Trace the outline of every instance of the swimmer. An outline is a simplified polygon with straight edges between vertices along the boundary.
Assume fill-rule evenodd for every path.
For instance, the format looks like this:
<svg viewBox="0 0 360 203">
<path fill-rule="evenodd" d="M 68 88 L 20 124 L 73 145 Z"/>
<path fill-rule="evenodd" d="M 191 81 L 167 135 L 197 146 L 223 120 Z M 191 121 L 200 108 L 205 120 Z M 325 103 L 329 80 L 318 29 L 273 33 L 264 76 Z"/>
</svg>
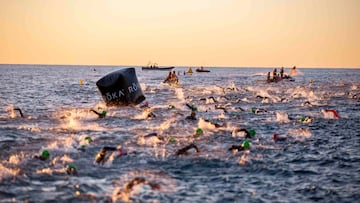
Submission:
<svg viewBox="0 0 360 203">
<path fill-rule="evenodd" d="M 283 136 L 278 135 L 280 134 L 275 133 L 274 135 L 273 133 L 272 139 L 275 141 L 284 141 L 288 138 L 287 137 Z"/>
<path fill-rule="evenodd" d="M 71 164 L 69 164 L 66 169 L 67 174 L 70 175 L 78 175 L 77 170 L 75 166 Z"/>
<path fill-rule="evenodd" d="M 193 111 L 197 111 L 197 107 L 194 105 L 192 105 L 188 103 L 186 103 L 186 106 L 192 110 Z"/>
<path fill-rule="evenodd" d="M 147 102 L 143 102 L 145 103 L 141 105 L 140 108 L 149 108 L 149 103 Z"/>
<path fill-rule="evenodd" d="M 190 116 L 187 116 L 186 119 L 193 120 L 197 120 L 196 116 L 196 112 L 193 110 L 192 109 Z"/>
<path fill-rule="evenodd" d="M 215 109 L 219 109 L 223 110 L 224 113 L 227 113 L 228 112 L 225 107 L 215 105 Z"/>
<path fill-rule="evenodd" d="M 17 111 L 19 111 L 21 118 L 24 118 L 24 116 L 20 108 L 15 108 L 12 110 Z"/>
<path fill-rule="evenodd" d="M 115 155 L 116 157 L 120 157 L 128 154 L 127 151 L 128 150 L 122 149 L 124 148 L 120 145 L 116 147 L 116 154 Z"/>
<path fill-rule="evenodd" d="M 155 118 L 157 116 L 152 112 L 150 112 L 147 114 L 147 118 Z"/>
<path fill-rule="evenodd" d="M 332 109 L 324 109 L 326 110 L 321 110 L 321 112 L 325 115 L 323 116 L 328 117 L 330 115 L 332 115 L 333 118 L 337 119 L 341 118 L 340 117 L 336 110 Z"/>
<path fill-rule="evenodd" d="M 268 112 L 267 111 L 267 110 L 260 108 L 251 108 L 251 112 L 255 114 L 264 113 Z"/>
<path fill-rule="evenodd" d="M 168 107 L 168 109 L 176 109 L 176 107 L 175 106 L 170 104 Z"/>
<path fill-rule="evenodd" d="M 210 99 L 215 103 L 219 102 L 212 96 L 211 96 L 207 98 L 203 98 L 199 99 L 202 101 L 206 101 L 207 99 L 211 100 Z"/>
<path fill-rule="evenodd" d="M 193 137 L 194 135 L 194 138 L 200 137 L 199 136 L 204 134 L 203 130 L 201 128 L 197 128 L 195 131 Z"/>
<path fill-rule="evenodd" d="M 105 117 L 107 112 L 104 110 L 100 113 L 92 109 L 90 111 L 96 114 L 96 116 L 97 114 L 99 118 L 104 118 Z"/>
<path fill-rule="evenodd" d="M 151 188 L 151 189 L 155 190 L 159 190 L 160 189 L 160 185 L 156 183 L 151 182 L 142 177 L 137 177 L 131 180 L 131 181 L 127 183 L 123 192 L 128 193 L 130 193 L 132 190 L 134 186 L 141 184 L 149 185 Z"/>
<path fill-rule="evenodd" d="M 103 149 L 99 150 L 101 151 L 96 155 L 95 161 L 99 164 L 101 164 L 99 163 L 103 164 L 108 160 L 104 158 L 106 158 L 107 150 Z"/>
<path fill-rule="evenodd" d="M 229 149 L 229 151 L 235 151 L 233 150 L 242 151 L 249 149 L 250 147 L 250 143 L 246 140 L 240 145 L 232 145 Z"/>
<path fill-rule="evenodd" d="M 309 123 L 313 121 L 314 120 L 310 117 L 302 117 L 300 120 L 300 122 L 305 123 Z"/>
<path fill-rule="evenodd" d="M 35 155 L 34 158 L 44 161 L 48 159 L 49 159 L 50 155 L 49 151 L 45 149 L 45 150 L 42 151 L 41 155 Z"/>
<path fill-rule="evenodd" d="M 307 106 L 312 107 L 312 105 L 310 101 L 306 101 L 301 105 L 303 106 Z"/>
<path fill-rule="evenodd" d="M 254 137 L 256 133 L 255 130 L 252 129 L 248 131 L 248 130 L 242 128 L 238 129 L 235 128 L 232 132 L 232 136 L 234 137 L 238 134 L 236 133 L 243 132 L 245 133 L 245 136 L 243 137 L 248 138 L 252 138 Z"/>
<path fill-rule="evenodd" d="M 107 152 L 110 151 L 117 153 L 115 155 L 116 157 L 120 157 L 124 155 L 127 155 L 127 151 L 120 146 L 116 147 L 110 147 L 106 146 L 102 148 L 96 156 L 95 159 L 96 163 L 100 164 L 104 164 L 110 157 L 112 155 L 107 156 Z"/>
<path fill-rule="evenodd" d="M 160 136 L 160 135 L 155 132 L 154 133 L 150 133 L 144 136 L 143 137 L 144 140 L 143 141 L 144 143 L 147 142 L 159 143 L 165 140 L 164 139 L 164 138 Z M 145 141 L 146 140 L 148 141 Z"/>
<path fill-rule="evenodd" d="M 257 95 L 256 98 L 265 99 L 269 98 L 265 96 L 266 97 L 260 96 L 262 95 Z"/>
<path fill-rule="evenodd" d="M 199 150 L 197 146 L 193 143 L 191 143 L 191 144 L 177 151 L 176 154 L 177 156 L 181 155 L 185 155 L 189 154 L 187 153 L 189 149 L 190 150 L 192 148 L 194 148 L 198 154 L 199 152 Z"/>
<path fill-rule="evenodd" d="M 209 123 L 215 126 L 215 128 L 226 127 L 227 125 L 227 123 L 225 122 L 222 124 L 221 125 L 217 123 L 215 123 L 209 120 L 205 119 L 204 120 L 204 121 Z"/>
</svg>

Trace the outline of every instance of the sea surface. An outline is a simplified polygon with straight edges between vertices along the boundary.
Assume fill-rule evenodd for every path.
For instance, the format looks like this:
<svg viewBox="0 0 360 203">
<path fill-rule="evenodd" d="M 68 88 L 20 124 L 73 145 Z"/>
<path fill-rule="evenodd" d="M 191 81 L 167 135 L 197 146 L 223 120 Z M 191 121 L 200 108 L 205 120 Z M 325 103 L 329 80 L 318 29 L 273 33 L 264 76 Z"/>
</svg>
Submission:
<svg viewBox="0 0 360 203">
<path fill-rule="evenodd" d="M 170 86 L 161 82 L 168 76 L 168 71 L 147 71 L 135 66 L 136 74 L 149 107 L 143 107 L 145 102 L 136 106 L 106 107 L 95 83 L 102 77 L 114 71 L 128 67 L 110 66 L 7 65 L 0 65 L 0 202 L 357 202 L 360 198 L 360 69 L 307 69 L 299 67 L 293 77 L 294 81 L 285 80 L 275 83 L 266 83 L 266 75 L 273 68 L 233 68 L 205 67 L 210 73 L 183 74 L 189 67 L 175 67 L 180 83 L 176 86 Z M 103 163 L 96 163 L 96 156 L 103 147 L 115 148 L 121 146 L 124 153 L 108 150 Z M 233 145 L 241 145 L 246 139 L 251 147 L 244 150 L 228 150 Z M 255 130 L 255 136 L 247 138 L 235 129 Z M 192 112 L 186 104 L 196 106 L 196 120 L 185 119 Z M 190 148 L 185 154 L 177 155 L 177 151 L 193 143 L 199 149 Z M 106 116 L 102 119 L 90 109 L 99 112 L 106 111 Z M 39 159 L 44 150 L 49 150 L 49 158 Z M 285 139 L 281 141 L 272 139 L 274 133 Z M 311 117 L 313 122 L 302 122 L 302 117 Z M 198 128 L 202 129 L 202 134 L 195 134 Z M 289 75 L 290 69 L 285 67 L 285 73 Z M 159 136 L 145 136 L 154 132 Z M 69 165 L 75 168 L 71 172 Z"/>
</svg>

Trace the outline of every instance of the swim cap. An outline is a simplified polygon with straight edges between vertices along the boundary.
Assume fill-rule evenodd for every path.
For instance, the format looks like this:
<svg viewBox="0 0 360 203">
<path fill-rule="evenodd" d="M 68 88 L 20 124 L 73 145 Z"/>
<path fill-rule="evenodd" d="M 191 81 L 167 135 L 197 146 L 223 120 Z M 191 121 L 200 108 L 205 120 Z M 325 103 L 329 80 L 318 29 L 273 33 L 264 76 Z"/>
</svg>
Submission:
<svg viewBox="0 0 360 203">
<path fill-rule="evenodd" d="M 193 111 L 197 111 L 197 107 L 194 105 L 191 106 Z"/>
<path fill-rule="evenodd" d="M 256 112 L 256 109 L 255 108 L 251 108 L 251 112 L 254 113 Z"/>
<path fill-rule="evenodd" d="M 243 147 L 245 148 L 249 148 L 250 146 L 249 141 L 245 140 L 242 144 Z"/>
<path fill-rule="evenodd" d="M 44 159 L 48 159 L 50 155 L 49 151 L 45 149 L 45 150 L 42 151 L 41 157 Z"/>
<path fill-rule="evenodd" d="M 307 119 L 304 117 L 303 117 L 299 120 L 302 122 L 303 122 Z"/>
<path fill-rule="evenodd" d="M 76 167 L 74 165 L 70 164 L 69 164 L 67 168 L 69 170 L 76 170 Z"/>
<path fill-rule="evenodd" d="M 256 133 L 255 130 L 251 129 L 250 131 L 249 129 L 249 133 L 251 137 L 254 137 Z"/>
<path fill-rule="evenodd" d="M 196 131 L 197 136 L 198 135 L 203 134 L 203 130 L 201 128 L 197 128 Z"/>
<path fill-rule="evenodd" d="M 169 142 L 176 142 L 176 139 L 172 137 L 170 137 L 169 140 Z"/>
<path fill-rule="evenodd" d="M 103 109 L 102 113 L 101 113 L 103 117 L 105 117 L 107 112 L 104 110 Z"/>
<path fill-rule="evenodd" d="M 90 136 L 86 136 L 85 139 L 86 140 L 90 143 L 93 142 L 92 138 Z"/>
<path fill-rule="evenodd" d="M 168 105 L 170 106 L 167 108 L 172 109 L 177 108 L 173 105 Z"/>
<path fill-rule="evenodd" d="M 76 175 L 77 174 L 77 170 L 75 166 L 71 164 L 70 163 L 67 167 L 66 171 L 69 175 L 70 174 Z"/>
</svg>

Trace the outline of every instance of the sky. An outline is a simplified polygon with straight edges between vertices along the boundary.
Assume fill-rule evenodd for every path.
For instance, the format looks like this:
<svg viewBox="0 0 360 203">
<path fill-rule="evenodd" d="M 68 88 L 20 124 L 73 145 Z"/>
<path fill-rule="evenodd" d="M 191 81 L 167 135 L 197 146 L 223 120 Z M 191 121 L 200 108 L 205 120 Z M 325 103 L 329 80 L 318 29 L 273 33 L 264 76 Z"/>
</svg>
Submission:
<svg viewBox="0 0 360 203">
<path fill-rule="evenodd" d="M 85 65 L 120 65 L 139 66 L 154 62 L 161 66 L 213 66 L 236 67 L 293 67 L 311 67 L 360 68 L 360 0 L 47 0 L 0 0 L 0 64 L 62 64 Z"/>
</svg>

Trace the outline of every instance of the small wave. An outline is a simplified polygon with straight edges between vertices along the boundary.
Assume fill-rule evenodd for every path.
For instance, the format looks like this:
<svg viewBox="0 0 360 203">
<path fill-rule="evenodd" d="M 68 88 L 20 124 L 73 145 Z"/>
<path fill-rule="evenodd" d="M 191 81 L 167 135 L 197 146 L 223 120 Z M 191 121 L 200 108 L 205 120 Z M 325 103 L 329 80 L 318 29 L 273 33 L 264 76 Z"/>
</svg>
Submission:
<svg viewBox="0 0 360 203">
<path fill-rule="evenodd" d="M 288 114 L 288 113 L 275 112 L 276 117 L 276 121 L 282 123 L 289 123 L 290 121 Z"/>
<path fill-rule="evenodd" d="M 20 172 L 20 169 L 16 169 L 8 168 L 2 164 L 0 162 L 0 181 L 3 181 L 5 179 L 12 178 L 16 177 Z"/>
<path fill-rule="evenodd" d="M 311 131 L 309 129 L 305 128 L 301 128 L 299 129 L 289 129 L 288 132 L 289 135 L 299 140 L 302 140 L 310 138 L 312 135 Z"/>
</svg>

